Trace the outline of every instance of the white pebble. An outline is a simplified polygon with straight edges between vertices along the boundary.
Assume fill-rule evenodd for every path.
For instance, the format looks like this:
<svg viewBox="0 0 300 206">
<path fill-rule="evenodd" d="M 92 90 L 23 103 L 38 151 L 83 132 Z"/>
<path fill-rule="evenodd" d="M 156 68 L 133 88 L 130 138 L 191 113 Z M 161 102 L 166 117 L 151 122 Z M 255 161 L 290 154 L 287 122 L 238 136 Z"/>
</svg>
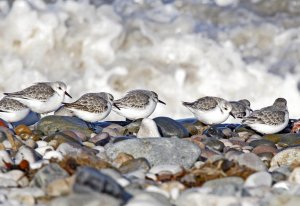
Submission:
<svg viewBox="0 0 300 206">
<path fill-rule="evenodd" d="M 53 151 L 55 149 L 51 146 L 42 146 L 44 147 L 39 147 L 35 149 L 36 152 L 43 156 L 44 156 L 46 152 L 51 151 Z"/>
<path fill-rule="evenodd" d="M 137 134 L 138 139 L 139 138 L 156 137 L 160 137 L 160 134 L 158 130 L 157 126 L 154 120 L 148 118 L 144 118 L 141 123 L 140 128 Z"/>
<path fill-rule="evenodd" d="M 10 156 L 6 150 L 0 150 L 0 165 L 1 167 L 5 166 L 5 163 L 3 162 L 10 163 L 12 164 L 12 160 Z"/>
<path fill-rule="evenodd" d="M 36 143 L 38 146 L 39 147 L 44 147 L 48 145 L 48 142 L 40 140 L 38 141 L 36 141 Z"/>
<path fill-rule="evenodd" d="M 56 159 L 60 161 L 63 159 L 63 156 L 60 152 L 56 151 L 48 151 L 43 155 L 43 159 L 49 160 L 52 159 Z"/>
<path fill-rule="evenodd" d="M 272 175 L 271 177 L 270 173 L 263 171 L 259 172 L 257 172 L 249 176 L 246 180 L 244 185 L 246 186 L 244 187 L 252 187 L 265 186 L 270 187 L 272 184 Z"/>
<path fill-rule="evenodd" d="M 160 165 L 152 167 L 149 171 L 149 173 L 155 174 L 159 174 L 161 172 L 171 172 L 172 174 L 176 174 L 182 172 L 182 170 L 183 170 L 181 166 L 177 165 Z"/>
</svg>

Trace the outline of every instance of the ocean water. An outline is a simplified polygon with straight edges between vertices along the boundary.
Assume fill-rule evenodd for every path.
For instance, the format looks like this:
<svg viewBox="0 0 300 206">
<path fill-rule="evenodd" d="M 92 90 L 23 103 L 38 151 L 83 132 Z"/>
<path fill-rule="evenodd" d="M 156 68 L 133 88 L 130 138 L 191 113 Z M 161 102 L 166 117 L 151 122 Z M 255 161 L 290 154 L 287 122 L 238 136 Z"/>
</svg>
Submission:
<svg viewBox="0 0 300 206">
<path fill-rule="evenodd" d="M 229 100 L 248 98 L 255 109 L 272 104 L 275 98 L 282 97 L 287 99 L 291 118 L 300 117 L 299 98 L 300 78 L 300 1 L 296 0 L 133 0 L 86 0 L 74 1 L 52 0 L 1 0 L 0 5 L 0 92 L 12 92 L 28 86 L 33 82 L 61 80 L 67 83 L 74 99 L 87 92 L 110 91 L 118 99 L 129 90 L 140 88 L 150 89 L 157 92 L 161 100 L 167 102 L 167 106 L 159 105 L 152 117 L 164 115 L 176 118 L 187 118 L 193 115 L 181 105 L 181 101 L 191 101 L 206 95 L 219 96 Z M 112 113 L 108 119 L 123 119 Z"/>
</svg>

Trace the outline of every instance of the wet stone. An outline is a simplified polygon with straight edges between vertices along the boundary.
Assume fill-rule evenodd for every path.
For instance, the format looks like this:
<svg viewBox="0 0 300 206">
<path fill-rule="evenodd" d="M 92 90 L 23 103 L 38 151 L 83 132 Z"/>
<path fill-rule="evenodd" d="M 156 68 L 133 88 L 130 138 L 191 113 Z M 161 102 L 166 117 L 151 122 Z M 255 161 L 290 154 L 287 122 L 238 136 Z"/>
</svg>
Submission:
<svg viewBox="0 0 300 206">
<path fill-rule="evenodd" d="M 183 140 L 176 138 L 139 138 L 135 139 L 124 140 L 113 144 L 106 145 L 106 150 L 107 156 L 111 159 L 115 159 L 118 154 L 122 152 L 129 154 L 136 158 L 142 157 L 146 158 L 149 162 L 151 166 L 164 164 L 168 164 L 181 165 L 188 168 L 192 166 L 196 161 L 200 155 L 201 151 L 199 147 L 191 142 Z"/>
<path fill-rule="evenodd" d="M 107 194 L 123 201 L 126 201 L 130 196 L 116 181 L 109 176 L 93 168 L 87 167 L 83 167 L 78 170 L 76 174 L 74 186 L 73 184 L 73 190 L 75 193 L 82 194 L 90 194 L 94 193 Z"/>
<path fill-rule="evenodd" d="M 225 138 L 225 136 L 222 131 L 222 129 L 220 129 L 214 126 L 212 126 L 210 127 L 202 133 L 209 137 L 212 137 L 218 139 Z"/>
<path fill-rule="evenodd" d="M 55 116 L 51 115 L 43 118 L 39 121 L 37 125 L 37 129 L 44 133 L 44 134 L 48 136 L 58 132 L 63 131 L 76 130 L 81 132 L 87 136 L 90 136 L 92 132 L 84 121 L 79 119 L 75 117 L 61 116 Z"/>
<path fill-rule="evenodd" d="M 160 132 L 162 137 L 171 137 L 176 136 L 180 138 L 188 137 L 189 136 L 189 132 L 187 130 L 183 125 L 172 119 L 168 117 L 157 117 L 153 119 L 155 122 Z"/>
</svg>

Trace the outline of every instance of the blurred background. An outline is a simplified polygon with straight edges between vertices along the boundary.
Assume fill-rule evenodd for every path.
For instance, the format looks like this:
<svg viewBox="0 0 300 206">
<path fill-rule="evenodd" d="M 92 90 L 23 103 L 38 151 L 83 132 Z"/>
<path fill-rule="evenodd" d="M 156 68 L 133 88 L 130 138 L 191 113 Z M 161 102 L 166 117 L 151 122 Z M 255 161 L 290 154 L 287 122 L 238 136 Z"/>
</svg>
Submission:
<svg viewBox="0 0 300 206">
<path fill-rule="evenodd" d="M 192 117 L 191 113 L 181 105 L 181 101 L 191 101 L 206 95 L 219 96 L 229 100 L 249 99 L 254 109 L 272 104 L 275 98 L 282 97 L 287 99 L 291 118 L 300 118 L 299 97 L 300 79 L 300 0 L 80 0 L 76 1 L 50 0 L 0 0 L 0 92 L 10 92 L 22 89 L 38 81 L 53 81 L 60 80 L 67 83 L 73 99 L 66 99 L 67 102 L 75 101 L 79 96 L 87 92 L 97 92 L 104 91 L 112 93 L 116 99 L 122 97 L 128 90 L 142 88 L 156 91 L 160 98 L 168 104 L 159 106 L 151 117 L 163 115 L 175 118 Z M 123 119 L 113 113 L 107 119 Z"/>
</svg>

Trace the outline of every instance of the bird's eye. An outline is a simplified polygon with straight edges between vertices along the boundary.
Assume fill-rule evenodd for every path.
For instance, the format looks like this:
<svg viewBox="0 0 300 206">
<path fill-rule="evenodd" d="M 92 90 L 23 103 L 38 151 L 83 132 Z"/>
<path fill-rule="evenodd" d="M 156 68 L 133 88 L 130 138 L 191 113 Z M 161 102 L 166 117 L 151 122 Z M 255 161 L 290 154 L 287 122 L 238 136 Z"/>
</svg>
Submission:
<svg viewBox="0 0 300 206">
<path fill-rule="evenodd" d="M 59 87 L 57 87 L 61 90 L 63 88 Z"/>
<path fill-rule="evenodd" d="M 227 112 L 228 108 L 227 107 L 224 108 Z"/>
</svg>

